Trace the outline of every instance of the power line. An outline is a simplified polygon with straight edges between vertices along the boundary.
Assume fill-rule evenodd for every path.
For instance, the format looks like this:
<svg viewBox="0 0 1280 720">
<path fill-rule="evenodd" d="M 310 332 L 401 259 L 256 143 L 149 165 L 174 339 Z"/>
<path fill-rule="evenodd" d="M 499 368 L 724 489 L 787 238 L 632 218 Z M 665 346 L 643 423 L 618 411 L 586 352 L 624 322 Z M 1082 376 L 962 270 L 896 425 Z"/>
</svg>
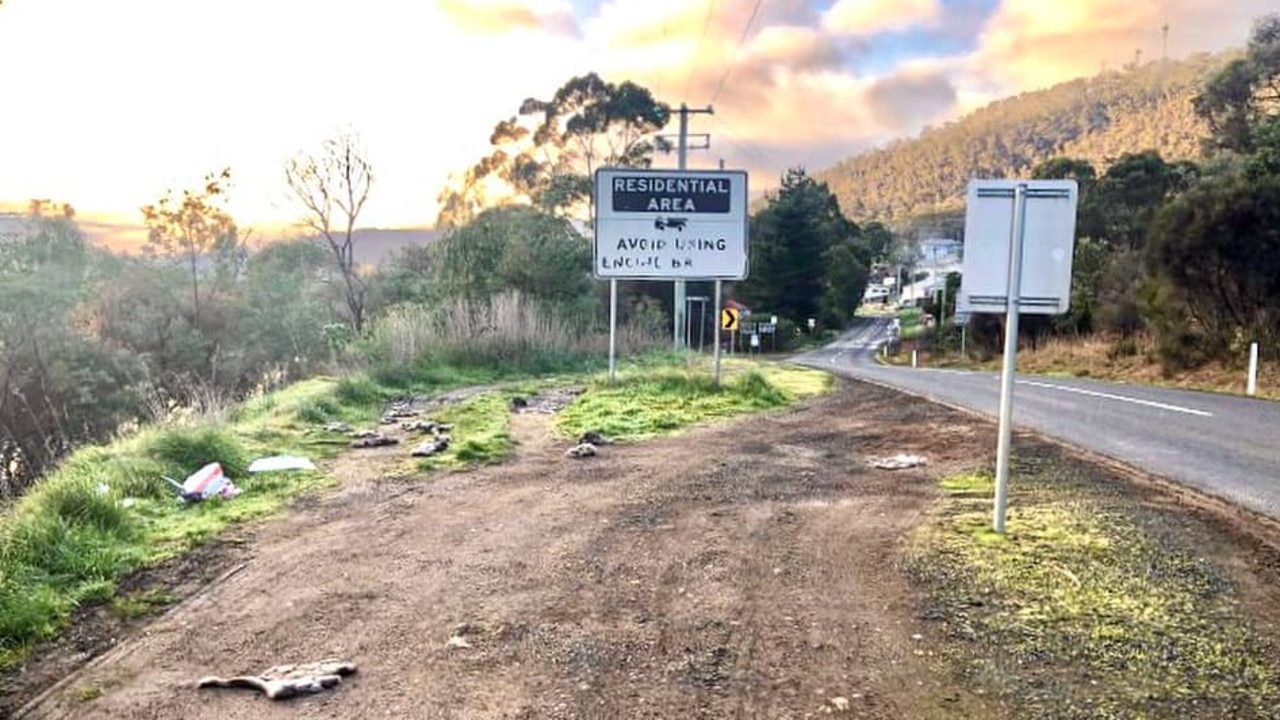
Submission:
<svg viewBox="0 0 1280 720">
<path fill-rule="evenodd" d="M 761 148 L 751 149 L 733 139 L 734 136 L 740 137 L 744 136 L 731 127 L 725 126 L 724 131 L 716 136 L 738 150 L 747 160 L 754 161 L 762 165 L 776 166 L 778 172 L 784 171 L 790 164 L 779 162 L 779 158 L 772 152 Z M 716 115 L 717 121 L 722 116 Z"/>
<path fill-rule="evenodd" d="M 664 84 L 664 76 L 659 69 L 655 91 L 652 95 L 656 98 L 662 97 L 662 91 Z M 665 45 L 669 35 L 669 24 L 667 20 L 664 20 L 662 27 L 662 44 Z"/>
<path fill-rule="evenodd" d="M 698 47 L 694 57 L 695 61 L 700 57 L 708 34 L 711 22 L 717 2 L 717 0 L 710 0 L 707 13 L 704 20 L 704 24 L 701 36 L 699 40 Z M 688 99 L 693 76 L 697 63 L 690 63 L 690 67 L 686 82 L 682 99 Z"/>
<path fill-rule="evenodd" d="M 719 82 L 710 102 L 713 107 L 724 87 L 727 80 L 733 69 L 737 56 L 745 42 L 765 0 L 756 0 L 754 7 L 728 65 Z"/>
</svg>

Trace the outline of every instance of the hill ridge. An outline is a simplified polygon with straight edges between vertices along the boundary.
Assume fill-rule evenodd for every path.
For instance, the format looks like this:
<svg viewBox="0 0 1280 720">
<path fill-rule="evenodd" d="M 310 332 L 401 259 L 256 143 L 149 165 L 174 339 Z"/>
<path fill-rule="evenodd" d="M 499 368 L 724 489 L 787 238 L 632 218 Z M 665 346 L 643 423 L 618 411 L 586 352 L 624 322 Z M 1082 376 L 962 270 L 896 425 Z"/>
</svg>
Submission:
<svg viewBox="0 0 1280 720">
<path fill-rule="evenodd" d="M 1201 157 L 1201 141 L 1208 129 L 1196 115 L 1191 102 L 1209 76 L 1242 51 L 1230 50 L 1217 53 L 1198 53 L 1181 60 L 1161 60 L 1060 83 L 1049 88 L 1003 98 L 955 120 L 842 161 L 813 175 L 829 185 L 847 215 L 859 222 L 877 220 L 898 225 L 933 215 L 952 215 L 962 209 L 964 188 L 972 177 L 1009 178 L 1027 176 L 1036 164 L 1058 155 L 1089 160 L 1100 172 L 1123 153 L 1155 148 L 1169 161 Z"/>
</svg>

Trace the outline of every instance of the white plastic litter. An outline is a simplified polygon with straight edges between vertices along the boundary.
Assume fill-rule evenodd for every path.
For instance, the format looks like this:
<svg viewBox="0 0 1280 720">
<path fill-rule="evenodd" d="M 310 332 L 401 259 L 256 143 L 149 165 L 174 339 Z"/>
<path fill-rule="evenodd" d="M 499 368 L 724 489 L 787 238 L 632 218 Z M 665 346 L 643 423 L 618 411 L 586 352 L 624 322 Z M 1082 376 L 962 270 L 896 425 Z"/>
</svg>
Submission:
<svg viewBox="0 0 1280 720">
<path fill-rule="evenodd" d="M 893 457 L 868 458 L 868 464 L 874 468 L 892 470 L 913 468 L 926 465 L 928 461 L 924 457 L 899 453 Z"/>
<path fill-rule="evenodd" d="M 283 455 L 257 459 L 248 466 L 248 472 L 253 473 L 292 470 L 313 470 L 317 469 L 312 461 L 303 457 Z"/>
<path fill-rule="evenodd" d="M 162 476 L 178 493 L 180 498 L 185 502 L 197 502 L 217 496 L 227 499 L 237 496 L 241 492 L 225 474 L 220 463 L 214 462 L 206 465 L 196 472 L 186 478 L 184 482 L 180 484 L 170 478 Z"/>
</svg>

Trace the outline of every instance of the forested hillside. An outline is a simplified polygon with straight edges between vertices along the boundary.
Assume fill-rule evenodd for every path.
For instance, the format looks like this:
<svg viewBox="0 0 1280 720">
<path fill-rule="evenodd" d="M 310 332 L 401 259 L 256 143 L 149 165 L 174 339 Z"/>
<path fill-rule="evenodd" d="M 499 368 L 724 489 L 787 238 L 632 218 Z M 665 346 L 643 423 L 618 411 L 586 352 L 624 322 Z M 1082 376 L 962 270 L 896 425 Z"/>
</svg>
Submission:
<svg viewBox="0 0 1280 720">
<path fill-rule="evenodd" d="M 1204 54 L 1180 61 L 1154 62 L 997 101 L 963 118 L 904 141 L 844 161 L 816 176 L 835 192 L 846 215 L 861 220 L 898 221 L 962 207 L 962 194 L 970 177 L 1008 177 L 1027 176 L 1035 165 L 1057 155 L 1087 160 L 1101 171 L 1123 153 L 1155 148 L 1168 161 L 1197 158 L 1208 129 L 1195 112 L 1191 101 L 1209 77 L 1240 52 L 1210 55 Z"/>
</svg>

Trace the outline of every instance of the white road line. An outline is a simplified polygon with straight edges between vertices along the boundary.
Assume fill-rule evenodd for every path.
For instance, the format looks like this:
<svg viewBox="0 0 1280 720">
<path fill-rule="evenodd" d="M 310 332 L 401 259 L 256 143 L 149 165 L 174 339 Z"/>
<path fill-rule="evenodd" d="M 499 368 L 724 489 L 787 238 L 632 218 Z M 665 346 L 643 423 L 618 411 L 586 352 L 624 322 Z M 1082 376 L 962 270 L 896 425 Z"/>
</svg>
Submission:
<svg viewBox="0 0 1280 720">
<path fill-rule="evenodd" d="M 1107 393 L 1087 390 L 1065 386 L 1018 379 L 1018 384 L 1079 394 L 1089 396 L 1125 402 L 1194 415 L 1204 417 L 1213 417 L 1212 413 L 1200 410 L 1135 398 Z"/>
</svg>

